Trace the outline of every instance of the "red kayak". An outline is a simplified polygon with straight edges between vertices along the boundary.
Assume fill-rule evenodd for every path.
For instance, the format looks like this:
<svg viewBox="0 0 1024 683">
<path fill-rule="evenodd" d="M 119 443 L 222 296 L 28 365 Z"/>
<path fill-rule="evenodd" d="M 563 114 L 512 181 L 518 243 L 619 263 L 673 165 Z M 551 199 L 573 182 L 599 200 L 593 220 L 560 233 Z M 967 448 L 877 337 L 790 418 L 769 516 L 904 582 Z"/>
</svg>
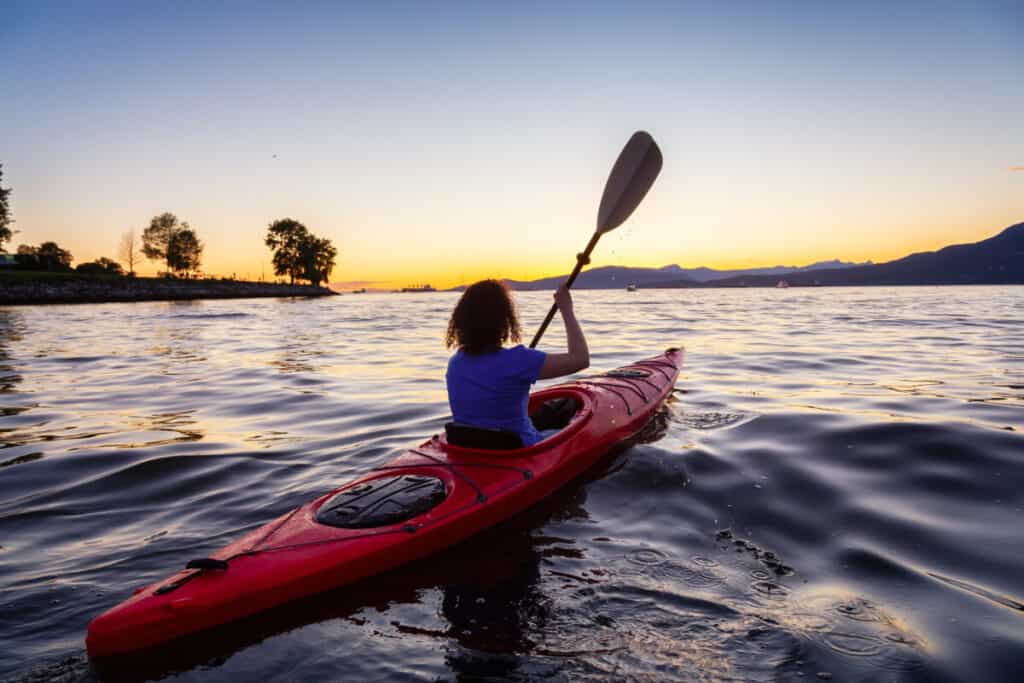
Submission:
<svg viewBox="0 0 1024 683">
<path fill-rule="evenodd" d="M 441 550 L 530 507 L 581 474 L 617 444 L 638 434 L 669 395 L 683 362 L 683 350 L 670 348 L 666 353 L 618 369 L 537 391 L 530 396 L 530 411 L 536 423 L 538 414 L 553 406 L 565 416 L 559 432 L 530 447 L 509 449 L 500 436 L 485 449 L 466 445 L 494 436 L 454 427 L 359 478 L 288 513 L 163 580 L 137 590 L 131 598 L 94 619 L 89 626 L 86 645 L 91 658 L 103 658 L 147 649 L 305 597 L 355 582 Z"/>
</svg>

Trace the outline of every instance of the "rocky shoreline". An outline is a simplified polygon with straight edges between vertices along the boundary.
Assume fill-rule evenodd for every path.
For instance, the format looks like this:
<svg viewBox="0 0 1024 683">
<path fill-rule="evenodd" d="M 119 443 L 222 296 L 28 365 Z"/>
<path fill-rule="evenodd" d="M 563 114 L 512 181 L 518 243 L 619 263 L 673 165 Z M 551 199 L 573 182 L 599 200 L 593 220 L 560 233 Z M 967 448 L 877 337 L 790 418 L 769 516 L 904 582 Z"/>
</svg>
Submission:
<svg viewBox="0 0 1024 683">
<path fill-rule="evenodd" d="M 113 280 L 104 280 L 85 278 L 70 278 L 62 281 L 53 280 L 39 281 L 32 280 L 12 281 L 0 281 L 0 305 L 131 302 L 177 300 L 279 297 L 309 297 L 330 296 L 338 294 L 326 287 L 226 280 L 185 280 L 154 278 L 124 278 Z"/>
</svg>

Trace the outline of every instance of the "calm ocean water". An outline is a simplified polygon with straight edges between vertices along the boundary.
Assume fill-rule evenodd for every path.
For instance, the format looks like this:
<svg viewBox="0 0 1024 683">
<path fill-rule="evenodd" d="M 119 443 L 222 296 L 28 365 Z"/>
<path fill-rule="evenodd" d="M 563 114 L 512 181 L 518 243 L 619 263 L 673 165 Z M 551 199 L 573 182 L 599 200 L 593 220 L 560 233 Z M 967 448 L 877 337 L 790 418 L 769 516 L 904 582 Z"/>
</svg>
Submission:
<svg viewBox="0 0 1024 683">
<path fill-rule="evenodd" d="M 82 642 L 90 619 L 147 584 L 425 439 L 447 420 L 442 333 L 456 295 L 359 295 L 320 300 L 259 300 L 0 308 L 0 680 L 81 680 L 172 677 L 176 680 L 693 680 L 975 681 L 1021 681 L 1024 658 L 1024 287 L 939 287 L 579 292 L 574 298 L 593 353 L 592 369 L 608 369 L 679 344 L 689 351 L 661 439 L 616 453 L 538 508 L 431 559 L 210 637 L 199 647 L 126 670 L 94 670 Z M 527 339 L 547 310 L 550 294 L 518 295 Z M 554 325 L 541 347 L 555 348 L 563 339 Z"/>
</svg>

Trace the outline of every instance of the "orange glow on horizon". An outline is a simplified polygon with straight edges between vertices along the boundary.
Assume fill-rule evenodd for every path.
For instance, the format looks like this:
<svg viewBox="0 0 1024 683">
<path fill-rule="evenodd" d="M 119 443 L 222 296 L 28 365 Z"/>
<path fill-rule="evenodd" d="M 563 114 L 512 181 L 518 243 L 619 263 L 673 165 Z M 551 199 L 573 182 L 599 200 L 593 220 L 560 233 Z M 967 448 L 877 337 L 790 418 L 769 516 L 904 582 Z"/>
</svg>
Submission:
<svg viewBox="0 0 1024 683">
<path fill-rule="evenodd" d="M 966 226 L 953 223 L 923 229 L 911 224 L 894 228 L 886 242 L 856 241 L 857 233 L 852 228 L 818 244 L 780 241 L 776 244 L 760 244 L 757 249 L 742 250 L 734 244 L 721 242 L 710 235 L 693 232 L 682 235 L 681 240 L 692 244 L 691 248 L 679 247 L 655 254 L 632 247 L 628 234 L 617 238 L 610 234 L 597 246 L 588 269 L 609 266 L 656 268 L 674 264 L 686 268 L 706 267 L 721 270 L 777 266 L 804 266 L 820 261 L 839 259 L 844 261 L 880 263 L 923 251 L 932 251 L 954 244 L 975 242 L 995 235 L 1015 221 L 1004 216 L 988 223 Z M 428 284 L 437 289 L 448 289 L 489 277 L 527 281 L 567 274 L 572 269 L 574 250 L 563 245 L 535 255 L 510 253 L 503 257 L 478 251 L 445 250 L 439 246 L 434 253 L 416 254 L 375 249 L 369 244 L 366 252 L 352 253 L 342 248 L 338 263 L 330 279 L 337 289 L 346 290 L 364 287 L 373 290 L 391 290 Z M 204 260 L 204 274 L 216 277 L 235 277 L 248 280 L 275 280 L 268 249 L 262 248 L 262 258 L 246 259 L 216 258 L 222 254 L 208 244 Z M 98 251 L 71 246 L 77 263 L 112 254 L 110 250 Z M 143 260 L 137 270 L 142 275 L 155 275 L 159 265 Z M 653 227 L 637 227 L 638 233 Z"/>
</svg>

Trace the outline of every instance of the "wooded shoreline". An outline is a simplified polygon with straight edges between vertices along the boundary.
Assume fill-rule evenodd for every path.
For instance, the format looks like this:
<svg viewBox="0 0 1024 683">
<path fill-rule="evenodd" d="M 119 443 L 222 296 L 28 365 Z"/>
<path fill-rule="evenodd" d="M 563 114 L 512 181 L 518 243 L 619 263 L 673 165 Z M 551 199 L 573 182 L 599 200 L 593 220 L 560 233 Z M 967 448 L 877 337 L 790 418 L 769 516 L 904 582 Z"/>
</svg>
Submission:
<svg viewBox="0 0 1024 683">
<path fill-rule="evenodd" d="M 179 300 L 281 297 L 309 297 L 332 296 L 338 293 L 326 287 L 306 285 L 207 279 L 137 278 L 104 279 L 68 276 L 61 278 L 31 279 L 27 278 L 0 278 L 0 305 L 17 305 L 134 302 Z"/>
</svg>

